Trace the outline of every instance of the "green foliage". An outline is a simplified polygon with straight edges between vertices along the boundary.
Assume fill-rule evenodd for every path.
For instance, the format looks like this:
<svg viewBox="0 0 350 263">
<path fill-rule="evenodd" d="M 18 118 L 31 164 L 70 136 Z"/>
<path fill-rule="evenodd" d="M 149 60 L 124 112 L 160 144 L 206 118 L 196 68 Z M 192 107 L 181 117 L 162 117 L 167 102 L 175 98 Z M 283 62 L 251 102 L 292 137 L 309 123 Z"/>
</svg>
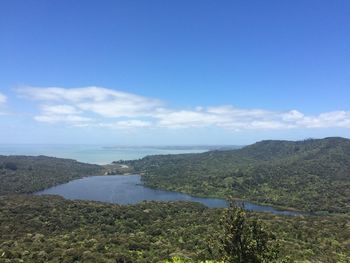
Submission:
<svg viewBox="0 0 350 263">
<path fill-rule="evenodd" d="M 173 257 L 172 259 L 164 261 L 166 262 L 164 263 L 187 263 L 192 262 L 192 263 L 195 261 L 187 260 L 177 257 Z M 223 261 L 207 260 L 203 261 L 198 261 L 195 263 L 224 263 Z"/>
<path fill-rule="evenodd" d="M 81 178 L 88 175 L 96 175 L 101 174 L 103 170 L 101 166 L 81 163 L 74 160 L 40 156 L 36 157 L 24 156 L 0 156 L 0 195 L 19 193 L 31 193 L 40 190 L 75 179 Z"/>
<path fill-rule="evenodd" d="M 278 253 L 278 250 L 275 241 L 275 236 L 269 232 L 261 221 L 256 218 L 249 219 L 244 209 L 236 206 L 234 201 L 231 201 L 229 208 L 225 210 L 224 215 L 221 220 L 220 223 L 224 230 L 222 235 L 219 239 L 220 247 L 220 252 L 223 258 L 223 261 L 229 263 L 261 263 L 276 262 Z"/>
<path fill-rule="evenodd" d="M 17 166 L 16 163 L 12 162 L 6 162 L 3 164 L 3 168 L 6 169 L 10 170 L 15 171 L 17 170 Z"/>
<path fill-rule="evenodd" d="M 174 257 L 180 258 L 186 262 L 198 262 L 207 260 L 220 261 L 221 256 L 218 249 L 223 232 L 220 222 L 224 209 L 210 209 L 198 204 L 182 202 L 145 202 L 137 205 L 125 206 L 95 202 L 66 200 L 57 196 L 21 196 L 0 196 L 0 262 L 67 262 L 163 262 Z M 246 222 L 253 222 L 255 217 L 264 223 L 264 230 L 274 233 L 281 243 L 280 250 L 281 257 L 289 256 L 291 261 L 330 262 L 349 262 L 350 256 L 350 217 L 345 215 L 298 217 L 278 216 L 265 213 L 254 213 L 246 212 Z M 209 240 L 213 240 L 214 250 L 208 247 Z"/>
<path fill-rule="evenodd" d="M 218 217 L 212 211 L 207 209 L 202 205 L 194 203 L 167 203 L 146 202 L 136 205 L 124 206 L 83 201 L 69 201 L 57 196 L 14 196 L 10 197 L 0 197 L 0 262 L 6 262 L 5 259 L 14 262 L 56 262 L 162 262 L 178 254 L 182 258 L 199 261 L 203 261 L 210 256 L 207 250 L 207 241 L 208 233 L 215 232 L 215 225 L 213 220 Z"/>
<path fill-rule="evenodd" d="M 142 179 L 147 186 L 192 194 L 193 195 L 227 198 L 229 195 L 239 199 L 244 199 L 264 204 L 270 204 L 281 207 L 321 213 L 350 213 L 350 140 L 342 138 L 327 138 L 318 140 L 314 139 L 294 142 L 290 141 L 263 141 L 237 150 L 221 151 L 213 151 L 197 154 L 163 155 L 148 156 L 140 160 L 125 162 L 143 175 Z"/>
</svg>

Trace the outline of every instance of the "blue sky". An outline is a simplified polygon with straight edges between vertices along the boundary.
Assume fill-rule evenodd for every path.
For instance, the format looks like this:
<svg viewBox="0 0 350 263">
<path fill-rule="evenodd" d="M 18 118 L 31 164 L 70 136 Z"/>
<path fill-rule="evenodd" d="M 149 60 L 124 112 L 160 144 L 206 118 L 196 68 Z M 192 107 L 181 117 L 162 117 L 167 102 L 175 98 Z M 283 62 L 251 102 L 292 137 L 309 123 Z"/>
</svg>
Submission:
<svg viewBox="0 0 350 263">
<path fill-rule="evenodd" d="M 346 0 L 330 1 L 321 0 L 265 1 L 208 1 L 202 0 L 148 1 L 85 1 L 3 0 L 0 4 L 0 143 L 92 143 L 133 144 L 244 144 L 264 139 L 302 139 L 310 137 L 341 136 L 350 137 L 350 2 Z"/>
</svg>

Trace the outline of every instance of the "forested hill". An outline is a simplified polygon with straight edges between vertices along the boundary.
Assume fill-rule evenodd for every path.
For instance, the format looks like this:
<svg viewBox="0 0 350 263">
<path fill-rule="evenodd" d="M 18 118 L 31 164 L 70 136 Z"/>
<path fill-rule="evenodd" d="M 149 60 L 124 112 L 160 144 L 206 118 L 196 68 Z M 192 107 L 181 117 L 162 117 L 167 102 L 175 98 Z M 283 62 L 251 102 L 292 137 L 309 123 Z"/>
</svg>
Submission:
<svg viewBox="0 0 350 263">
<path fill-rule="evenodd" d="M 213 151 L 197 154 L 165 155 L 149 156 L 137 161 L 131 161 L 127 163 L 133 166 L 135 171 L 144 173 L 143 180 L 148 186 L 184 192 L 196 195 L 223 197 L 231 195 L 238 198 L 264 203 L 310 211 L 345 212 L 350 213 L 350 139 L 336 137 L 321 139 L 310 139 L 302 141 L 278 141 L 272 140 L 262 141 L 240 149 L 225 151 Z"/>
<path fill-rule="evenodd" d="M 96 175 L 102 173 L 102 168 L 101 166 L 77 162 L 75 160 L 41 156 L 34 157 L 34 156 L 0 156 L 0 195 L 19 193 L 31 193 L 49 187 L 88 175 Z"/>
</svg>

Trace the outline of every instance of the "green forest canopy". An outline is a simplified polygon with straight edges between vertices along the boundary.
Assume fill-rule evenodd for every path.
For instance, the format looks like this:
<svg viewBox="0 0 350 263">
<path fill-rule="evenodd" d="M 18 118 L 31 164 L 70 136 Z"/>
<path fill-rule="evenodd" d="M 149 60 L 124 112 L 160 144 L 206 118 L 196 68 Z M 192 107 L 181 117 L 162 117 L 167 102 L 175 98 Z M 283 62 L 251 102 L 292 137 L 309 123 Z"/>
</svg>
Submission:
<svg viewBox="0 0 350 263">
<path fill-rule="evenodd" d="M 350 139 L 333 137 L 322 139 L 312 139 L 301 141 L 262 141 L 237 150 L 219 151 L 212 151 L 196 154 L 162 155 L 148 156 L 139 160 L 123 162 L 133 167 L 135 171 L 144 174 L 142 178 L 146 185 L 151 187 L 183 192 L 199 196 L 206 196 L 226 198 L 231 195 L 237 198 L 278 206 L 310 211 L 321 211 L 343 213 L 350 213 Z"/>
<path fill-rule="evenodd" d="M 199 260 L 220 258 L 217 251 L 210 251 L 208 244 L 212 241 L 218 241 L 222 234 L 219 222 L 224 209 L 212 209 L 196 203 L 180 202 L 145 202 L 135 205 L 123 206 L 119 205 L 85 201 L 70 201 L 57 196 L 46 196 L 21 195 L 17 196 L 0 196 L 0 262 L 141 262 L 162 262 L 173 257 L 179 257 L 189 262 L 195 262 Z M 281 257 L 288 257 L 291 261 L 302 260 L 309 260 L 313 262 L 349 262 L 350 258 L 350 217 L 345 215 L 295 217 L 274 215 L 267 213 L 246 213 L 253 219 L 258 218 L 266 224 L 268 230 L 273 232 L 281 244 Z"/>
<path fill-rule="evenodd" d="M 100 166 L 78 162 L 74 160 L 42 156 L 33 157 L 35 156 L 0 156 L 0 195 L 19 193 L 31 193 L 62 183 L 75 179 L 90 175 L 97 175 L 102 173 L 104 169 Z"/>
</svg>

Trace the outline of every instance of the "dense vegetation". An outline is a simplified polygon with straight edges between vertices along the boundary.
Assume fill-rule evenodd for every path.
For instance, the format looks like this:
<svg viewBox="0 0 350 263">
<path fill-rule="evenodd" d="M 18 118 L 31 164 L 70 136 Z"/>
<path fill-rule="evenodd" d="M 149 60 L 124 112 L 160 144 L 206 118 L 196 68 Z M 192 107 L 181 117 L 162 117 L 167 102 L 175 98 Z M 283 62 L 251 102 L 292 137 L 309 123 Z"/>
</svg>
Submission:
<svg viewBox="0 0 350 263">
<path fill-rule="evenodd" d="M 220 256 L 215 249 L 216 245 L 207 245 L 219 240 L 222 235 L 222 228 L 219 222 L 224 209 L 210 209 L 196 203 L 174 202 L 161 203 L 157 202 L 147 202 L 131 206 L 124 206 L 84 201 L 71 201 L 55 196 L 22 196 L 0 196 L 0 262 L 162 262 L 175 256 L 187 262 L 206 259 L 219 260 Z M 278 216 L 261 213 L 247 213 L 248 218 L 262 220 L 268 230 L 274 233 L 281 245 L 281 257 L 288 257 L 292 260 L 309 260 L 313 262 L 350 262 L 350 216 L 296 217 Z"/>
<path fill-rule="evenodd" d="M 289 141 L 263 141 L 237 150 L 221 151 L 213 151 L 197 154 L 163 155 L 150 156 L 135 161 L 121 162 L 132 166 L 136 172 L 142 173 L 145 184 L 152 187 L 184 192 L 195 195 L 219 197 L 227 197 L 231 195 L 237 198 L 244 199 L 277 206 L 294 208 L 309 211 L 346 213 L 350 212 L 350 139 L 335 138 L 313 139 L 295 142 Z"/>
<path fill-rule="evenodd" d="M 224 209 L 224 214 L 220 222 L 224 233 L 218 237 L 218 248 L 222 261 L 228 263 L 265 263 L 282 262 L 282 260 L 279 256 L 279 249 L 275 235 L 273 235 L 259 219 L 253 217 L 249 218 L 246 211 L 241 207 L 237 206 L 234 200 L 232 200 L 228 209 Z"/>
<path fill-rule="evenodd" d="M 279 260 L 286 262 L 350 262 L 350 147 L 350 140 L 339 138 L 328 138 L 321 140 L 309 140 L 297 142 L 281 141 L 264 141 L 238 150 L 212 151 L 200 154 L 150 156 L 136 161 L 118 162 L 104 167 L 76 162 L 72 160 L 46 157 L 0 156 L 0 262 L 191 262 L 217 262 L 228 261 L 230 250 L 233 262 L 237 262 L 235 257 L 237 253 L 231 240 L 241 240 L 241 235 L 235 232 L 230 236 L 231 225 L 241 222 L 244 239 L 242 246 L 250 248 L 241 250 L 242 258 L 263 251 L 261 259 L 269 259 L 272 251 L 269 246 L 279 245 Z M 225 209 L 210 209 L 200 204 L 181 202 L 146 202 L 131 206 L 124 206 L 84 201 L 69 201 L 57 196 L 44 196 L 22 195 L 87 175 L 138 171 L 143 174 L 143 179 L 149 186 L 185 192 L 197 195 L 225 197 L 232 195 L 237 198 L 248 199 L 259 202 L 312 211 L 337 212 L 333 214 L 321 213 L 317 216 L 279 216 L 266 213 L 238 212 L 231 213 Z M 271 234 L 276 238 L 274 245 L 263 241 Z M 219 222 L 223 214 L 230 219 Z M 223 259 L 223 250 L 227 254 Z"/>
<path fill-rule="evenodd" d="M 31 193 L 49 187 L 88 175 L 96 175 L 102 173 L 102 166 L 94 165 L 78 162 L 74 160 L 57 158 L 42 156 L 35 157 L 27 156 L 0 156 L 0 195 L 19 193 Z"/>
</svg>

